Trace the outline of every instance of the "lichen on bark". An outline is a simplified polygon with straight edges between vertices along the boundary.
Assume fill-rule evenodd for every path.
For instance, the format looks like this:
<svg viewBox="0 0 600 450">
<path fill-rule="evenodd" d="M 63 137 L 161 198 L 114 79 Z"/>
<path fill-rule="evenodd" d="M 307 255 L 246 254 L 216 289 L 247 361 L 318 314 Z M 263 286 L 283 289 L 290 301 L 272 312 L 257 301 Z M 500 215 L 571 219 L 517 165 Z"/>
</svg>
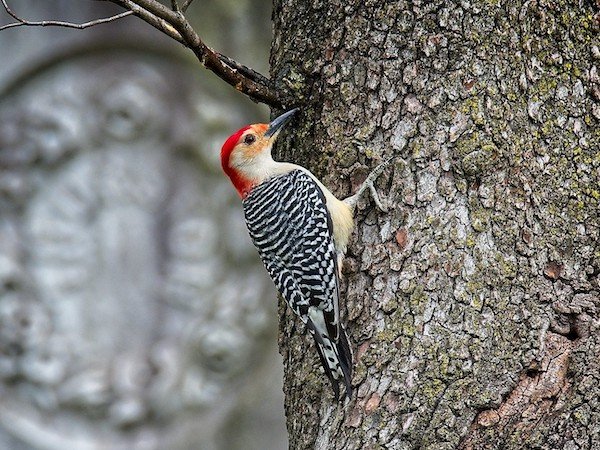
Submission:
<svg viewBox="0 0 600 450">
<path fill-rule="evenodd" d="M 391 207 L 388 213 L 379 212 L 368 199 L 359 204 L 356 228 L 345 263 L 342 302 L 355 355 L 356 397 L 347 405 L 336 405 L 312 352 L 303 350 L 312 345 L 292 316 L 282 308 L 281 349 L 286 367 L 285 391 L 290 448 L 413 449 L 501 448 L 589 448 L 600 439 L 598 306 L 600 262 L 599 234 L 600 112 L 598 9 L 592 2 L 575 3 L 559 0 L 502 2 L 492 1 L 286 1 L 275 1 L 271 77 L 296 92 L 303 112 L 295 132 L 285 135 L 277 149 L 278 156 L 307 166 L 341 198 L 351 193 L 377 163 L 395 154 L 399 159 L 379 178 L 378 189 Z"/>
</svg>

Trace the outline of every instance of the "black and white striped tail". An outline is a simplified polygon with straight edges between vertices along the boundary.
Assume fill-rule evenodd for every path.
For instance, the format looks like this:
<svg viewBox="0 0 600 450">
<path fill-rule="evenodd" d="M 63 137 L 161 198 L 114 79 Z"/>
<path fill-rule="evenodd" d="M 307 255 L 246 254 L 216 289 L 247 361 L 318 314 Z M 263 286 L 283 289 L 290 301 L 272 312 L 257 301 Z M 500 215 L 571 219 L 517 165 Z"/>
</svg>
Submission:
<svg viewBox="0 0 600 450">
<path fill-rule="evenodd" d="M 327 336 L 311 330 L 311 333 L 314 337 L 316 346 L 322 366 L 327 377 L 331 383 L 336 401 L 340 399 L 340 389 L 339 384 L 343 383 L 345 390 L 344 397 L 351 398 L 352 394 L 352 387 L 351 383 L 352 371 L 352 356 L 345 329 L 341 326 L 337 343 L 333 341 Z"/>
</svg>

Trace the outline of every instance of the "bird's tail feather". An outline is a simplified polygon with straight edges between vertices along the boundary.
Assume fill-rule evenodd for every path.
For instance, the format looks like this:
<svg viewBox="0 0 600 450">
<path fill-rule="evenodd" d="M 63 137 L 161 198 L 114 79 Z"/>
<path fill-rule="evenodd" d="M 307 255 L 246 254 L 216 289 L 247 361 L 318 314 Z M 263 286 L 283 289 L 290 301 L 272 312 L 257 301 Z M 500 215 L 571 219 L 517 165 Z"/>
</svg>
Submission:
<svg viewBox="0 0 600 450">
<path fill-rule="evenodd" d="M 350 398 L 352 394 L 351 376 L 352 366 L 352 357 L 345 330 L 341 327 L 339 338 L 337 344 L 328 338 L 330 337 L 316 333 L 313 334 L 320 359 L 326 375 L 331 382 L 336 400 L 339 399 L 339 383 L 343 381 L 345 388 L 345 392 L 344 396 Z"/>
<path fill-rule="evenodd" d="M 350 399 L 352 392 L 352 387 L 351 383 L 352 373 L 352 354 L 350 346 L 348 340 L 346 331 L 340 324 L 340 331 L 337 346 L 338 353 L 340 361 L 340 365 L 342 369 L 346 388 L 346 394 Z"/>
</svg>

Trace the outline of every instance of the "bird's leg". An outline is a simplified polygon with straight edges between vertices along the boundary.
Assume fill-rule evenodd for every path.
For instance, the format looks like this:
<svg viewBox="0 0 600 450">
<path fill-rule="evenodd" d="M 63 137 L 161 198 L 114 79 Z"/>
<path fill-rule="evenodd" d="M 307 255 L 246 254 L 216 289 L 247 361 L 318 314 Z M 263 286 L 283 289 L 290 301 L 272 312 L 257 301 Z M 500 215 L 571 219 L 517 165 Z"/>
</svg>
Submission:
<svg viewBox="0 0 600 450">
<path fill-rule="evenodd" d="M 374 183 L 384 170 L 395 157 L 392 157 L 380 164 L 371 172 L 355 194 L 343 200 L 353 210 L 355 209 L 356 205 L 367 189 L 371 192 L 371 195 L 376 205 L 381 211 L 385 212 L 387 211 L 387 207 L 383 205 L 377 192 L 374 186 Z"/>
</svg>

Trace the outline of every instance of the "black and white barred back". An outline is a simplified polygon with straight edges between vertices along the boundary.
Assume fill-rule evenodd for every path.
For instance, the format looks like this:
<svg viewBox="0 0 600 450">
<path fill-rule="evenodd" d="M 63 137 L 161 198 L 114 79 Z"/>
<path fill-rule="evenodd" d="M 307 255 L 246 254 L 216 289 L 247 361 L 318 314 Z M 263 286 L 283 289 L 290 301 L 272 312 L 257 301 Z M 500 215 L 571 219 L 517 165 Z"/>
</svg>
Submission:
<svg viewBox="0 0 600 450">
<path fill-rule="evenodd" d="M 324 370 L 332 384 L 336 398 L 339 398 L 339 382 L 344 381 L 347 397 L 351 396 L 351 354 L 346 335 L 339 322 L 337 259 L 333 238 L 331 219 L 323 192 L 314 180 L 302 170 L 296 170 L 271 178 L 253 188 L 243 202 L 245 217 L 250 236 L 266 268 L 279 291 L 291 308 L 303 321 L 314 338 Z"/>
</svg>

